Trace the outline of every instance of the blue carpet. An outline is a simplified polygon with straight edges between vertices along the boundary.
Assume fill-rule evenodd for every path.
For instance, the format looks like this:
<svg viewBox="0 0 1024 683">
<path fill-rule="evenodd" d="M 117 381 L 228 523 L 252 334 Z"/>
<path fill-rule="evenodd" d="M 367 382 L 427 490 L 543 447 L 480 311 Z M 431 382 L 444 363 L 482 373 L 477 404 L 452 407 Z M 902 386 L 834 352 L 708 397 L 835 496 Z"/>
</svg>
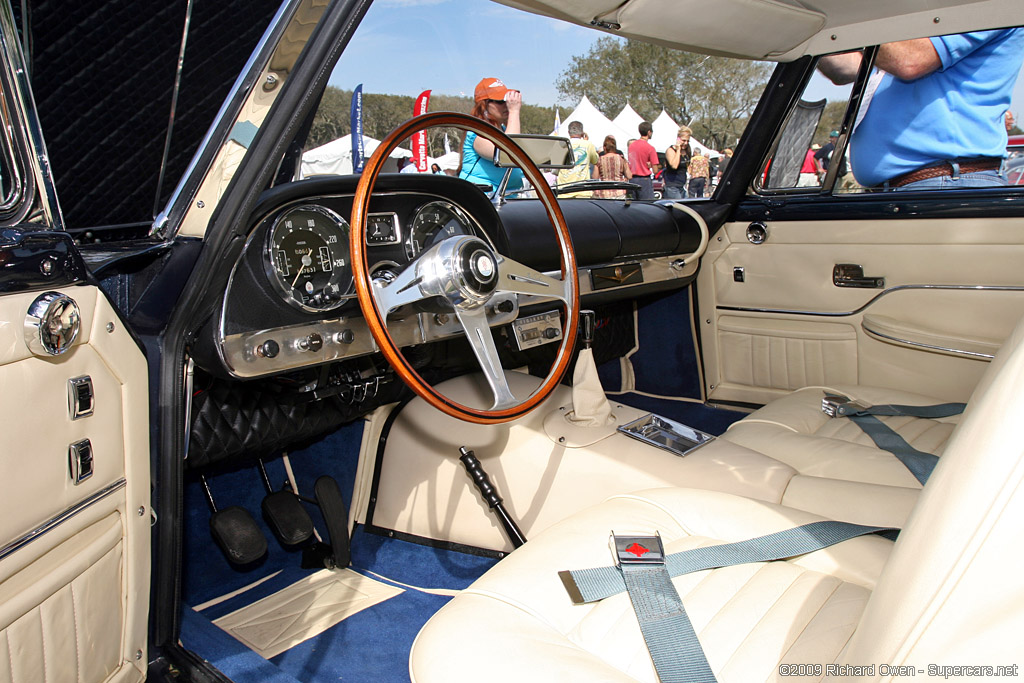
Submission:
<svg viewBox="0 0 1024 683">
<path fill-rule="evenodd" d="M 744 412 L 735 411 L 712 407 L 699 403 L 667 400 L 631 393 L 609 396 L 611 400 L 665 417 L 717 436 L 722 434 L 731 424 L 746 416 Z"/>
<path fill-rule="evenodd" d="M 247 508 L 268 537 L 268 555 L 243 571 L 230 565 L 212 540 L 208 529 L 209 511 L 199 481 L 187 482 L 185 494 L 185 555 L 181 638 L 184 645 L 212 663 L 235 683 L 325 683 L 329 681 L 369 681 L 384 683 L 409 681 L 407 659 L 412 642 L 425 621 L 450 598 L 410 590 L 359 613 L 269 661 L 262 658 L 212 624 L 212 620 L 277 591 L 317 570 L 301 569 L 301 552 L 281 547 L 261 518 L 260 502 L 266 493 L 257 470 L 253 467 L 207 477 L 219 509 L 237 504 Z M 463 589 L 498 561 L 366 533 L 358 527 L 352 538 L 352 568 L 360 572 L 372 572 L 401 583 L 428 588 Z M 347 503 L 351 497 L 363 423 L 357 421 L 301 451 L 291 452 L 290 458 L 299 489 L 308 495 L 316 478 L 325 473 L 335 477 Z M 249 585 L 276 572 L 276 576 L 247 591 L 196 614 L 190 607 Z M 279 487 L 285 475 L 282 463 L 277 459 L 265 463 L 272 483 Z M 314 506 L 307 506 L 325 540 L 325 530 Z"/>
<path fill-rule="evenodd" d="M 194 605 L 243 587 L 276 571 L 300 565 L 301 551 L 285 548 L 276 539 L 262 517 L 260 504 L 267 493 L 255 464 L 242 469 L 209 475 L 207 479 L 218 509 L 238 505 L 248 510 L 267 539 L 269 551 L 263 559 L 243 569 L 232 566 L 212 540 L 209 529 L 210 510 L 198 479 L 190 478 L 186 483 L 184 494 L 184 537 L 183 600 L 188 604 Z M 305 449 L 289 453 L 299 492 L 312 497 L 314 481 L 321 475 L 325 474 L 335 477 L 348 505 L 353 487 L 363 425 L 361 420 L 344 427 Z M 287 476 L 280 458 L 265 461 L 271 484 L 280 489 Z M 316 506 L 306 505 L 322 538 L 326 541 L 328 535 Z"/>
<path fill-rule="evenodd" d="M 640 347 L 630 358 L 634 373 L 636 390 L 648 393 L 686 398 L 702 399 L 702 392 L 697 354 L 691 328 L 690 298 L 692 289 L 688 287 L 667 295 L 638 302 L 637 318 Z"/>
</svg>

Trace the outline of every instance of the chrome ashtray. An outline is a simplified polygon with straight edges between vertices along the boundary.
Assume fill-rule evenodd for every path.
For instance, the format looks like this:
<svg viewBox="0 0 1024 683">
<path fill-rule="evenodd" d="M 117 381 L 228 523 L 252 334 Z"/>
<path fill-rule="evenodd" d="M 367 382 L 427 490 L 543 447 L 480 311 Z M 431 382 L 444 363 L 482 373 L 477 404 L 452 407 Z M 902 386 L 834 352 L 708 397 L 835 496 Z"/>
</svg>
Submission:
<svg viewBox="0 0 1024 683">
<path fill-rule="evenodd" d="M 653 414 L 649 414 L 627 424 L 620 426 L 618 430 L 626 435 L 662 449 L 667 450 L 679 456 L 683 456 L 689 453 L 714 439 L 714 436 L 675 421 Z"/>
</svg>

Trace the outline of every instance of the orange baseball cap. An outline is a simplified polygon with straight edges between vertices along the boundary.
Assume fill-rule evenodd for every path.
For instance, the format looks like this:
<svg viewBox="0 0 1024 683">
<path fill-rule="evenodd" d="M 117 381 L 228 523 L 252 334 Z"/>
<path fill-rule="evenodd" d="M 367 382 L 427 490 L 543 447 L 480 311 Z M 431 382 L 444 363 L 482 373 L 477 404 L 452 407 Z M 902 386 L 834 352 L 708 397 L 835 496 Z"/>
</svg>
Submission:
<svg viewBox="0 0 1024 683">
<path fill-rule="evenodd" d="M 486 100 L 498 100 L 503 101 L 507 93 L 511 91 L 499 78 L 485 78 L 476 85 L 474 97 L 475 102 L 480 102 Z"/>
</svg>

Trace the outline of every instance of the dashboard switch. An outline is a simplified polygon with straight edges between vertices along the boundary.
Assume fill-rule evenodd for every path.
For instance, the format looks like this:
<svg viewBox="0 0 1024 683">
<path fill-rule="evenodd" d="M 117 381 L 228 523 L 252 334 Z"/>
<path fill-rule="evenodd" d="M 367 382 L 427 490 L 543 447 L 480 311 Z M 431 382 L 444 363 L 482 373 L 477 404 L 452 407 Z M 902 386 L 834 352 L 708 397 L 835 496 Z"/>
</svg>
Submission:
<svg viewBox="0 0 1024 683">
<path fill-rule="evenodd" d="M 261 357 L 266 358 L 274 358 L 280 353 L 280 345 L 274 339 L 269 339 L 256 347 L 256 354 Z"/>
<path fill-rule="evenodd" d="M 336 343 L 351 344 L 355 341 L 355 335 L 351 329 L 345 329 L 335 334 L 335 339 Z"/>
<path fill-rule="evenodd" d="M 298 341 L 297 346 L 299 350 L 317 352 L 322 349 L 324 342 L 322 335 L 315 332 L 310 334 L 306 337 Z"/>
</svg>

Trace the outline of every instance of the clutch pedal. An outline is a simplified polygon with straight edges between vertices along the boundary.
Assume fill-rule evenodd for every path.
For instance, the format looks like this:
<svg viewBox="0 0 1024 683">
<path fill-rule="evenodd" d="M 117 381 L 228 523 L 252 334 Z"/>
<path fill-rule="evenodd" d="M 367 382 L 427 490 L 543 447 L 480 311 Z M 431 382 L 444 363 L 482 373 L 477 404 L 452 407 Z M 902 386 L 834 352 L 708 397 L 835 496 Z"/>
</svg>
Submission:
<svg viewBox="0 0 1024 683">
<path fill-rule="evenodd" d="M 238 565 L 247 565 L 255 562 L 267 554 L 268 546 L 266 538 L 249 512 L 243 507 L 233 506 L 214 512 L 210 518 L 211 533 L 215 541 L 225 554 L 231 563 Z"/>
</svg>

